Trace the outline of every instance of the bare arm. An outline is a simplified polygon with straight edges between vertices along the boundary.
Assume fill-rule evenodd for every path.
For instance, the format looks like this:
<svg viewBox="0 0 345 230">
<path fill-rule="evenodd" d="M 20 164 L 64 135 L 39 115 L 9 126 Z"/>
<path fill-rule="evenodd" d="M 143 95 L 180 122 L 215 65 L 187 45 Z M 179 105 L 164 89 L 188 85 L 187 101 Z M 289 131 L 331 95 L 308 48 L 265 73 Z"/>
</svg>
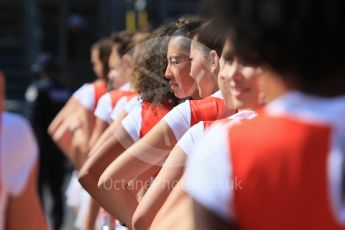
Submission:
<svg viewBox="0 0 345 230">
<path fill-rule="evenodd" d="M 73 159 L 76 169 L 79 170 L 85 162 L 87 158 L 88 152 L 89 141 L 91 136 L 94 125 L 94 117 L 93 113 L 85 108 L 83 108 L 79 116 L 79 120 L 80 128 L 77 129 L 73 134 L 72 145 Z"/>
<path fill-rule="evenodd" d="M 120 126 L 121 122 L 128 114 L 127 112 L 123 110 L 119 115 L 117 119 L 110 124 L 110 125 L 102 134 L 98 139 L 94 145 L 92 145 L 89 154 L 89 156 L 93 155 L 100 147 L 104 145 L 105 142 L 113 136 L 117 128 Z"/>
<path fill-rule="evenodd" d="M 198 229 L 195 226 L 193 216 L 193 203 L 191 198 L 184 192 L 182 178 L 178 183 L 170 194 L 168 198 L 155 217 L 150 228 L 152 230 L 166 229 L 167 230 L 182 229 L 180 230 Z"/>
<path fill-rule="evenodd" d="M 23 192 L 18 196 L 14 197 L 10 197 L 9 200 L 7 212 L 6 229 L 17 230 L 25 229 L 30 230 L 42 230 L 47 229 L 47 224 L 46 224 L 42 208 L 38 197 L 36 179 L 37 181 L 37 164 L 32 170 L 25 188 Z"/>
<path fill-rule="evenodd" d="M 91 198 L 90 200 L 86 222 L 84 228 L 84 230 L 91 230 L 95 228 L 95 224 L 98 214 L 100 208 L 98 204 L 95 200 Z M 96 118 L 96 120 L 95 124 L 89 143 L 89 150 L 95 144 L 98 139 L 106 129 L 109 126 L 108 123 L 98 118 Z M 84 156 L 87 157 L 89 156 Z M 86 158 L 85 161 L 87 160 Z"/>
<path fill-rule="evenodd" d="M 77 100 L 72 97 L 71 97 L 65 105 L 59 112 L 55 117 L 51 123 L 48 128 L 48 133 L 52 136 L 57 130 L 61 125 L 66 118 L 71 115 L 71 113 L 75 111 L 75 110 L 80 104 Z"/>
<path fill-rule="evenodd" d="M 84 165 L 80 171 L 79 176 L 79 180 L 82 185 L 101 206 L 106 210 L 112 214 L 114 213 L 114 206 L 110 205 L 106 199 L 98 188 L 97 184 L 101 175 L 108 165 L 122 153 L 126 148 L 133 144 L 132 140 L 125 130 L 120 126 L 115 133 L 117 135 L 112 135 L 95 153 L 91 155 Z"/>
<path fill-rule="evenodd" d="M 98 140 L 102 134 L 108 127 L 109 126 L 108 123 L 98 118 L 96 118 L 96 120 L 94 128 L 93 128 L 89 143 L 89 150 L 93 147 Z"/>
<path fill-rule="evenodd" d="M 166 200 L 176 184 L 179 181 L 183 174 L 185 161 L 186 161 L 186 155 L 183 151 L 179 146 L 175 146 L 163 166 L 159 173 L 141 201 L 140 201 L 139 205 L 135 211 L 133 218 L 133 225 L 136 230 L 149 228 L 155 216 Z"/>
<path fill-rule="evenodd" d="M 74 112 L 67 117 L 61 124 L 54 133 L 53 132 L 52 138 L 55 143 L 70 160 L 74 159 L 72 146 L 73 132 L 79 128 L 80 127 L 79 118 L 83 110 L 80 104 L 76 104 L 78 105 L 74 108 Z"/>
<path fill-rule="evenodd" d="M 183 177 L 181 179 L 169 196 L 168 198 L 154 219 L 150 228 L 152 230 L 166 229 L 167 230 L 171 229 L 172 230 L 176 229 L 187 230 L 193 229 L 202 230 L 225 229 L 229 230 L 233 230 L 238 229 L 234 223 L 227 222 L 210 212 L 205 208 L 191 198 L 183 189 Z"/>
<path fill-rule="evenodd" d="M 127 185 L 130 181 L 134 180 L 145 173 L 149 176 L 155 175 L 152 172 L 156 171 L 162 164 L 176 142 L 175 136 L 169 126 L 162 119 L 150 132 L 134 145 L 118 157 L 103 173 L 99 181 L 99 188 L 112 206 L 117 207 L 116 211 L 113 215 L 118 217 L 121 220 L 125 222 L 127 226 L 132 226 L 132 217 L 137 206 L 137 201 L 133 198 L 131 193 L 127 187 Z M 109 189 L 109 183 L 115 184 L 116 188 L 113 186 Z"/>
<path fill-rule="evenodd" d="M 239 228 L 233 223 L 227 222 L 221 218 L 211 212 L 194 200 L 193 201 L 193 213 L 194 217 L 195 229 L 206 230 L 211 230 L 215 229 L 224 230 L 234 230 Z"/>
</svg>

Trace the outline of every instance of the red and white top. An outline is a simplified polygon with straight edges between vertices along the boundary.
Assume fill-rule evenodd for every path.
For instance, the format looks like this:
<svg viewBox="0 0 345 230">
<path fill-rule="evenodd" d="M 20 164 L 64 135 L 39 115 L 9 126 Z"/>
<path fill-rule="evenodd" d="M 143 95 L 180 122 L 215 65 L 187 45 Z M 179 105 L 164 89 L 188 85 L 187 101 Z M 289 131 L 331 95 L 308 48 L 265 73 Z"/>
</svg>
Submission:
<svg viewBox="0 0 345 230">
<path fill-rule="evenodd" d="M 87 83 L 85 84 L 75 92 L 72 96 L 81 103 L 81 105 L 88 109 L 90 111 L 94 111 L 101 96 L 105 94 L 107 89 L 106 83 L 103 81 L 97 81 L 93 83 Z"/>
<path fill-rule="evenodd" d="M 185 187 L 188 193 L 198 202 L 211 211 L 227 220 L 235 221 L 243 229 L 345 229 L 345 210 L 344 193 L 345 151 L 345 97 L 329 99 L 308 96 L 298 92 L 291 92 L 271 103 L 254 119 L 232 127 L 215 126 L 202 141 L 187 170 L 186 175 Z"/>
<path fill-rule="evenodd" d="M 172 108 L 170 105 L 152 104 L 147 102 L 143 102 L 141 106 L 135 107 L 126 117 L 122 122 L 122 126 L 123 126 L 134 141 L 137 141 L 152 129 L 154 125 L 158 123 Z"/>
<path fill-rule="evenodd" d="M 202 139 L 205 134 L 206 131 L 213 125 L 221 124 L 232 125 L 236 124 L 241 123 L 241 120 L 246 119 L 253 119 L 257 114 L 256 112 L 248 110 L 244 110 L 234 114 L 227 118 L 221 120 L 211 121 L 202 121 L 195 125 L 187 131 L 177 143 L 176 145 L 180 147 L 184 152 L 187 156 L 188 158 L 192 157 L 195 151 L 196 150 L 200 140 Z"/>
<path fill-rule="evenodd" d="M 138 95 L 130 98 L 125 96 L 120 99 L 117 104 L 113 110 L 111 114 L 111 118 L 113 121 L 116 120 L 119 115 L 122 111 L 125 111 L 128 115 L 135 107 L 140 106 L 141 106 L 141 102 L 142 102 Z"/>
<path fill-rule="evenodd" d="M 95 116 L 105 122 L 110 123 L 111 123 L 112 120 L 111 115 L 114 108 L 119 107 L 124 107 L 127 101 L 136 96 L 138 94 L 131 90 L 130 84 L 128 83 L 119 89 L 113 90 L 104 94 L 101 98 L 100 98 L 95 111 Z M 117 108 L 120 109 L 122 108 Z"/>
<path fill-rule="evenodd" d="M 217 91 L 216 93 L 208 97 L 201 100 L 188 100 L 181 104 L 177 106 L 170 112 L 164 117 L 164 121 L 169 125 L 178 141 L 186 131 L 194 125 L 201 121 L 210 121 L 222 119 L 234 113 L 235 111 L 227 109 L 220 91 Z"/>
<path fill-rule="evenodd" d="M 32 130 L 27 120 L 20 116 L 9 112 L 3 112 L 0 116 L 2 118 L 0 122 L 1 123 L 0 138 L 0 230 L 4 229 L 4 226 L 6 218 L 6 211 L 8 199 L 9 196 L 17 196 L 23 192 L 33 167 L 37 161 L 38 153 L 38 147 Z"/>
</svg>

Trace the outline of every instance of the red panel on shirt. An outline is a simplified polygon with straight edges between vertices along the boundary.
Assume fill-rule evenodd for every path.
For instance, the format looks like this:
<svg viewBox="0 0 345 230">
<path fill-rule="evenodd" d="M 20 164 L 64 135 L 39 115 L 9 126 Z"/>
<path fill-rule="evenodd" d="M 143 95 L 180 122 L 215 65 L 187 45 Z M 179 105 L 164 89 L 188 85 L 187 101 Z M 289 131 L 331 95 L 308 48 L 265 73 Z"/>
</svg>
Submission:
<svg viewBox="0 0 345 230">
<path fill-rule="evenodd" d="M 111 103 L 112 108 L 114 108 L 119 100 L 123 97 L 126 96 L 128 97 L 128 101 L 132 98 L 138 95 L 136 92 L 132 91 L 126 91 L 119 89 L 115 90 L 110 91 Z"/>
<path fill-rule="evenodd" d="M 201 100 L 191 100 L 190 102 L 191 114 L 191 127 L 201 121 L 212 121 L 221 119 L 229 116 L 235 113 L 237 111 L 233 110 L 229 110 L 226 106 L 224 102 L 224 99 L 216 97 L 211 96 Z"/>
<path fill-rule="evenodd" d="M 106 82 L 104 81 L 97 81 L 93 83 L 92 83 L 95 90 L 95 96 L 94 94 L 95 98 L 94 98 L 95 100 L 94 109 L 95 111 L 98 102 L 101 97 L 106 93 L 107 87 Z"/>
<path fill-rule="evenodd" d="M 141 114 L 142 114 L 142 120 L 140 133 L 140 137 L 142 137 L 152 129 L 154 125 L 156 125 L 172 108 L 170 105 L 154 104 L 146 102 L 143 102 Z"/>
<path fill-rule="evenodd" d="M 306 229 L 321 230 L 341 229 L 337 224 L 332 214 L 331 209 L 328 190 L 327 165 L 327 160 L 330 148 L 331 128 L 325 125 L 319 124 L 303 123 L 298 120 L 287 117 L 272 117 L 260 115 L 255 119 L 247 122 L 242 125 L 230 128 L 229 136 L 231 141 L 229 147 L 231 154 L 233 174 L 232 182 L 240 181 L 241 188 L 234 188 L 234 203 L 235 217 L 241 229 L 276 230 Z"/>
</svg>

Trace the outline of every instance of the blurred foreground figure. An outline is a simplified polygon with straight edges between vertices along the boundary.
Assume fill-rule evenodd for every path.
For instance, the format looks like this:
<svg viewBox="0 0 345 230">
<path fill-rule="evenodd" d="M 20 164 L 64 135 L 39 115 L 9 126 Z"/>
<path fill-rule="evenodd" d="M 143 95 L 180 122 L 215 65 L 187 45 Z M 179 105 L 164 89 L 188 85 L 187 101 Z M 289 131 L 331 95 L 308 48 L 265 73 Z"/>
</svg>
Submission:
<svg viewBox="0 0 345 230">
<path fill-rule="evenodd" d="M 31 104 L 31 120 L 39 145 L 40 151 L 39 190 L 42 203 L 43 203 L 43 191 L 46 186 L 50 193 L 53 201 L 53 205 L 51 213 L 52 217 L 52 229 L 57 230 L 62 226 L 64 213 L 63 204 L 63 193 L 62 188 L 65 175 L 65 157 L 49 136 L 47 132 L 48 126 L 67 100 L 70 95 L 70 93 L 59 81 L 57 73 L 59 69 L 54 57 L 49 53 L 41 53 L 32 67 L 32 71 L 37 75 L 38 80 L 30 85 L 26 92 L 26 100 Z"/>
<path fill-rule="evenodd" d="M 38 148 L 32 131 L 28 122 L 23 118 L 15 114 L 3 111 L 4 99 L 4 84 L 5 80 L 3 75 L 0 71 L 0 230 L 7 229 L 14 229 L 43 230 L 47 228 L 42 210 L 37 193 L 36 178 L 37 180 L 37 164 Z"/>
<path fill-rule="evenodd" d="M 278 0 L 232 0 L 212 2 L 216 7 L 219 2 L 217 13 L 226 28 L 230 29 L 229 34 L 233 47 L 228 59 L 232 62 L 234 56 L 248 65 L 262 66 L 261 86 L 268 104 L 254 119 L 232 127 L 219 125 L 213 128 L 201 143 L 198 150 L 188 166 L 185 184 L 186 190 L 194 200 L 195 229 L 231 229 L 231 223 L 235 223 L 238 229 L 311 229 L 318 230 L 345 229 L 345 191 L 344 187 L 345 175 L 345 52 L 344 34 L 341 32 L 345 25 L 345 3 L 339 0 L 325 1 L 295 0 L 286 1 Z M 247 90 L 236 92 L 236 97 L 241 97 Z M 233 71 L 237 71 L 242 66 L 234 65 Z"/>
</svg>

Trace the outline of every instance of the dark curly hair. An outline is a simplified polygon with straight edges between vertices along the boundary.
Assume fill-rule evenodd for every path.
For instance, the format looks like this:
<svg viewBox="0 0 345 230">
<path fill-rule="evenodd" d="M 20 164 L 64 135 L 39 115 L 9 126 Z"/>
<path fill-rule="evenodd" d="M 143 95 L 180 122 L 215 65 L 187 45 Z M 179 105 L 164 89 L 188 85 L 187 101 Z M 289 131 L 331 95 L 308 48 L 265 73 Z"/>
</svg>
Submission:
<svg viewBox="0 0 345 230">
<path fill-rule="evenodd" d="M 112 46 L 113 44 L 110 38 L 106 37 L 107 38 L 103 38 L 94 43 L 91 47 L 91 51 L 93 50 L 97 50 L 98 52 L 99 58 L 103 66 L 103 79 L 107 81 L 108 80 L 107 78 L 109 71 L 108 60 L 112 51 Z"/>
<path fill-rule="evenodd" d="M 292 77 L 297 81 L 299 89 L 307 93 L 328 96 L 338 95 L 344 93 L 345 83 L 345 37 L 342 30 L 345 26 L 345 4 L 343 0 L 215 0 L 209 2 L 209 8 L 213 8 L 213 14 L 225 28 L 229 29 L 229 34 L 237 56 L 247 62 L 257 65 L 268 65 L 283 78 Z"/>
<path fill-rule="evenodd" d="M 174 94 L 171 90 L 167 79 L 164 77 L 167 65 L 167 48 L 171 37 L 176 30 L 192 22 L 195 18 L 182 17 L 177 20 L 171 21 L 161 26 L 152 33 L 148 40 L 140 45 L 137 57 L 135 60 L 135 65 L 131 82 L 132 86 L 139 92 L 143 101 L 154 103 L 167 103 L 173 106 L 177 105 L 180 101 Z"/>
</svg>

